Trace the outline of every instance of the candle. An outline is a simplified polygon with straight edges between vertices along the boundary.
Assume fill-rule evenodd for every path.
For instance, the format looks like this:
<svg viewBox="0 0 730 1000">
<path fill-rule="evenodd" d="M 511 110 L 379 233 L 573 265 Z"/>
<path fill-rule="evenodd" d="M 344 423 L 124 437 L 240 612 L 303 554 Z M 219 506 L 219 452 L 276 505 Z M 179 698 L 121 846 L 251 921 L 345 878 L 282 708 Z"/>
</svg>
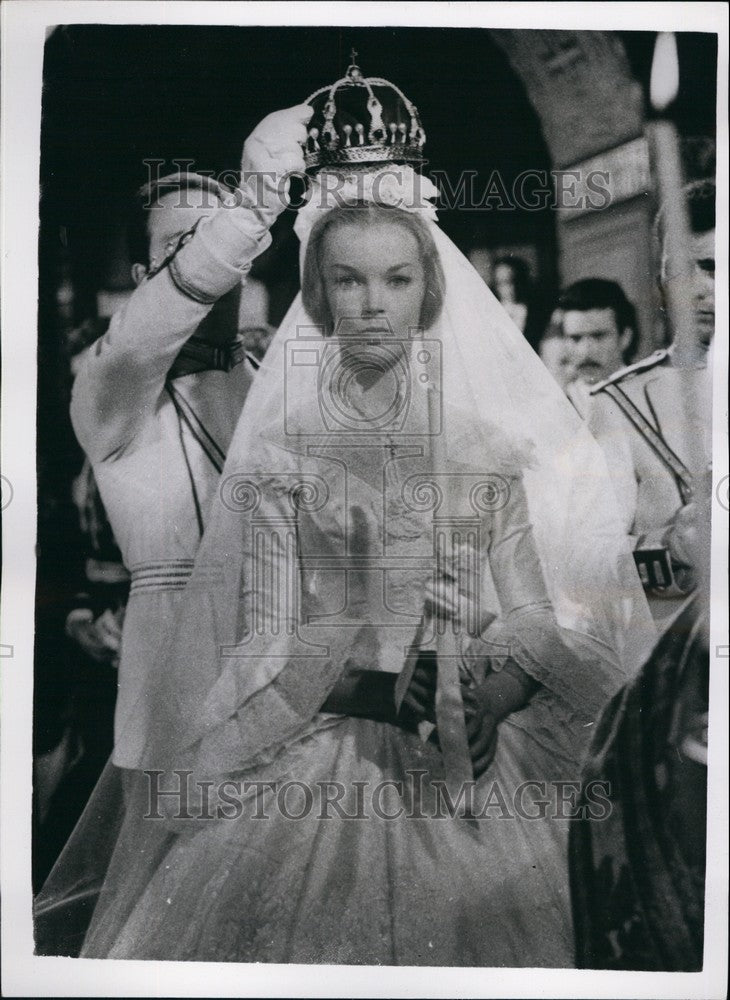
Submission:
<svg viewBox="0 0 730 1000">
<path fill-rule="evenodd" d="M 677 406 L 683 428 L 682 457 L 692 466 L 704 464 L 704 449 L 694 421 L 696 388 L 690 369 L 700 367 L 703 361 L 694 331 L 693 290 L 694 261 L 692 257 L 690 229 L 683 187 L 684 182 L 679 139 L 674 123 L 662 116 L 647 125 L 647 133 L 661 207 L 661 223 L 663 288 L 673 346 L 672 366 L 683 370 L 679 375 Z M 679 85 L 679 68 L 674 34 L 660 33 L 656 42 L 650 82 L 650 100 L 657 115 L 664 115 L 677 96 Z"/>
<path fill-rule="evenodd" d="M 659 33 L 656 40 L 650 80 L 650 98 L 653 109 L 660 113 L 666 111 L 676 98 L 679 90 L 679 69 L 675 35 L 671 33 Z"/>
<path fill-rule="evenodd" d="M 686 205 L 683 192 L 683 175 L 678 134 L 673 123 L 663 116 L 648 124 L 647 131 L 662 212 L 661 235 L 663 248 L 664 288 L 669 324 L 674 346 L 674 365 L 688 366 L 696 360 L 697 350 L 693 334 L 692 285 L 692 261 L 690 253 L 690 232 Z M 679 71 L 675 36 L 670 33 L 660 33 L 657 38 L 651 72 L 650 93 L 652 108 L 662 116 L 677 97 L 679 84 Z"/>
</svg>

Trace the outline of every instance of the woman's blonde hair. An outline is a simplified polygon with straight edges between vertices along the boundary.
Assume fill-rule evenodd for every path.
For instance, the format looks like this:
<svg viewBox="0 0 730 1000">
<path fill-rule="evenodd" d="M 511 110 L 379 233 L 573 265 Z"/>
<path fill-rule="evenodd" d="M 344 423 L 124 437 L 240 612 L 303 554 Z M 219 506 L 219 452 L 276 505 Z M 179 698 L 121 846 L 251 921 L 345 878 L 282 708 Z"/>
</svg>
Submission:
<svg viewBox="0 0 730 1000">
<path fill-rule="evenodd" d="M 331 334 L 334 325 L 325 292 L 321 265 L 325 236 L 337 226 L 365 223 L 384 222 L 401 226 L 414 236 L 417 242 L 424 270 L 425 290 L 419 322 L 424 329 L 429 329 L 438 319 L 443 305 L 445 282 L 443 271 L 436 246 L 425 222 L 417 214 L 394 207 L 371 202 L 360 202 L 334 208 L 316 222 L 310 234 L 304 261 L 302 280 L 302 296 L 304 305 L 309 315 L 315 323 L 323 326 L 326 335 Z"/>
</svg>

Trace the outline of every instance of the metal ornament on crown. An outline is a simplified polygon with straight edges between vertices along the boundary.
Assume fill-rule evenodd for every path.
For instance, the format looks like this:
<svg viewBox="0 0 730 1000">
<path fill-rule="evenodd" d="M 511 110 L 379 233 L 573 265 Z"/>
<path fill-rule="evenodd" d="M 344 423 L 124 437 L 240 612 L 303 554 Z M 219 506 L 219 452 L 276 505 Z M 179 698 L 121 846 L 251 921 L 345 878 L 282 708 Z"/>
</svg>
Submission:
<svg viewBox="0 0 730 1000">
<path fill-rule="evenodd" d="M 397 86 L 382 78 L 366 78 L 355 61 L 358 54 L 352 49 L 351 62 L 344 77 L 314 92 L 305 102 L 313 107 L 314 113 L 310 123 L 305 149 L 306 173 L 315 174 L 324 169 L 331 170 L 346 167 L 353 169 L 391 164 L 411 164 L 417 167 L 425 165 L 423 150 L 426 138 L 416 107 Z"/>
<path fill-rule="evenodd" d="M 294 227 L 302 245 L 301 262 L 309 234 L 319 214 L 335 207 L 362 202 L 371 202 L 416 213 L 431 222 L 436 222 L 437 212 L 433 202 L 439 195 L 438 189 L 428 177 L 418 172 L 427 162 L 423 154 L 426 136 L 415 106 L 395 85 L 381 78 L 365 78 L 355 61 L 357 54 L 353 49 L 346 76 L 329 86 L 318 90 L 305 101 L 314 108 L 304 152 L 306 169 L 310 177 L 309 187 L 303 204 L 299 209 Z"/>
</svg>

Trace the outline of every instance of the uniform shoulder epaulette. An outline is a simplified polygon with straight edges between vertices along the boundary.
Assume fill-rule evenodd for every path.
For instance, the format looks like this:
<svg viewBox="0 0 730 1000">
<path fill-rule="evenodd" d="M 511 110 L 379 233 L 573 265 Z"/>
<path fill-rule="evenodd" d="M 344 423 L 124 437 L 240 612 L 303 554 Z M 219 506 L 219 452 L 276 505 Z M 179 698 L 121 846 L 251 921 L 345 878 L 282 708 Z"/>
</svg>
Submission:
<svg viewBox="0 0 730 1000">
<path fill-rule="evenodd" d="M 594 395 L 606 387 L 619 382 L 631 375 L 647 371 L 663 363 L 672 356 L 669 348 L 662 348 L 647 357 L 614 372 L 609 377 L 590 387 L 589 394 Z"/>
</svg>

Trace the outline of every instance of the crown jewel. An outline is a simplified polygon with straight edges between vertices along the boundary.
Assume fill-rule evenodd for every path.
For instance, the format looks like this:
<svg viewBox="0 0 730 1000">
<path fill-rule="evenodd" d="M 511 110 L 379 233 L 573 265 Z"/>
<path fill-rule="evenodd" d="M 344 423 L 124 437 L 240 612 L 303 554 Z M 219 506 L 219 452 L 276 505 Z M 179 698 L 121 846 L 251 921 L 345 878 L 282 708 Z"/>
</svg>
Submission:
<svg viewBox="0 0 730 1000">
<path fill-rule="evenodd" d="M 357 53 L 353 50 L 351 54 L 352 61 L 344 77 L 331 85 L 315 91 L 305 102 L 313 106 L 314 113 L 309 126 L 305 152 L 305 164 L 308 173 L 313 174 L 320 170 L 344 166 L 353 168 L 390 163 L 421 165 L 425 163 L 423 148 L 426 137 L 416 108 L 400 89 L 385 79 L 365 77 L 356 62 Z"/>
</svg>

